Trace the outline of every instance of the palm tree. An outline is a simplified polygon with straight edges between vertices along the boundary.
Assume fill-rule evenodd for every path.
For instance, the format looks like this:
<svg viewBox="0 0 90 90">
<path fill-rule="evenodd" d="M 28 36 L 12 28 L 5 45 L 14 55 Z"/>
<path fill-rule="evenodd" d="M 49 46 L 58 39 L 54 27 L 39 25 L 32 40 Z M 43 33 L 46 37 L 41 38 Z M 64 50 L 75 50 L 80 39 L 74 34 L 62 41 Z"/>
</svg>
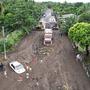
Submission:
<svg viewBox="0 0 90 90">
<path fill-rule="evenodd" d="M 0 1 L 0 14 L 3 15 L 4 15 L 4 6 L 3 2 Z"/>
</svg>

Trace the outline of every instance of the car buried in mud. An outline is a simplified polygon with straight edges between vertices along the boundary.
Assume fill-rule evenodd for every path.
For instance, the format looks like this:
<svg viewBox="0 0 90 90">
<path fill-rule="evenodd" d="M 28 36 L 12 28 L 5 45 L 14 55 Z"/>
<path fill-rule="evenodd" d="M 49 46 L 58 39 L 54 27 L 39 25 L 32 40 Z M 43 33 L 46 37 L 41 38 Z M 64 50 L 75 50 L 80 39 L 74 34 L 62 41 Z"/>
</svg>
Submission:
<svg viewBox="0 0 90 90">
<path fill-rule="evenodd" d="M 20 62 L 16 61 L 13 61 L 9 63 L 9 66 L 18 74 L 24 73 L 26 71 L 24 67 Z"/>
</svg>

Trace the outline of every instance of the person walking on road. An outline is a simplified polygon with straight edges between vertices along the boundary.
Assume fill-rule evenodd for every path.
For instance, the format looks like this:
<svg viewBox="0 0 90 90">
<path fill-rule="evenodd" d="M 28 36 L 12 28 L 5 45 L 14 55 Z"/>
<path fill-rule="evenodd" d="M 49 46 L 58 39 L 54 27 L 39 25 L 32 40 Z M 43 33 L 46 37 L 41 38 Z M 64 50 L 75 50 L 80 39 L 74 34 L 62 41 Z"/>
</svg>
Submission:
<svg viewBox="0 0 90 90">
<path fill-rule="evenodd" d="M 4 70 L 4 75 L 7 79 L 7 72 L 8 71 Z"/>
</svg>

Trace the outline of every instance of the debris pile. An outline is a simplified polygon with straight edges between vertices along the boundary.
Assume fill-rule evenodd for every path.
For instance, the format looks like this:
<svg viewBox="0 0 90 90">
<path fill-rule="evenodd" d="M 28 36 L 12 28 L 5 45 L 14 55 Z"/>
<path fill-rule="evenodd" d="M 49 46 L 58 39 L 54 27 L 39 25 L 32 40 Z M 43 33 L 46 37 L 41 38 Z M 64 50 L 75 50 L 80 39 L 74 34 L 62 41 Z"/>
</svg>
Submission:
<svg viewBox="0 0 90 90">
<path fill-rule="evenodd" d="M 52 53 L 52 48 L 48 47 L 42 47 L 38 49 L 38 53 L 37 53 L 40 59 L 41 58 L 42 59 L 46 56 L 50 55 L 51 51 Z"/>
</svg>

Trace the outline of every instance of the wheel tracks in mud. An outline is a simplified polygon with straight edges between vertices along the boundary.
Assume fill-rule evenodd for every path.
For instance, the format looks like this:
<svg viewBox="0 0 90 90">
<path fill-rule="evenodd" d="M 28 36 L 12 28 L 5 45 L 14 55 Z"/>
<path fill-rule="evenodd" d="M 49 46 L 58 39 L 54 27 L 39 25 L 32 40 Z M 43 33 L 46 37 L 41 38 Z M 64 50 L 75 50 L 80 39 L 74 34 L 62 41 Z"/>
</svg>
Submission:
<svg viewBox="0 0 90 90">
<path fill-rule="evenodd" d="M 62 45 L 58 45 L 61 44 L 61 42 L 58 42 L 59 40 L 58 40 L 58 37 L 55 38 L 55 42 L 54 43 L 55 43 L 55 45 L 57 44 L 57 46 L 54 47 L 54 48 L 56 51 L 52 52 L 52 54 L 49 57 L 44 58 L 45 60 L 47 60 L 47 63 L 46 63 L 48 65 L 48 68 L 52 68 L 52 66 L 54 64 L 57 62 L 58 65 L 57 65 L 58 70 L 56 71 L 57 72 L 57 76 L 59 74 L 59 78 L 61 78 L 61 82 L 64 85 L 62 86 L 63 88 L 69 88 L 69 89 L 66 89 L 66 90 L 71 90 L 68 84 L 65 72 L 63 72 L 63 70 L 62 70 L 62 65 L 60 63 L 64 63 L 62 60 L 59 61 L 57 60 L 55 61 L 55 59 L 57 59 L 57 58 L 60 59 L 57 57 L 58 54 L 57 54 L 57 52 L 60 52 L 62 48 L 61 48 Z M 60 46 L 61 49 L 58 51 L 58 49 L 57 46 Z M 60 53 L 59 53 L 60 54 Z M 56 57 L 57 57 L 57 58 Z M 51 61 L 50 61 L 51 60 Z M 52 64 L 52 65 L 51 65 Z"/>
<path fill-rule="evenodd" d="M 34 32 L 33 36 L 30 36 L 26 37 L 24 41 L 23 39 L 22 43 L 21 44 L 22 46 L 23 44 L 22 45 L 23 41 L 24 43 L 26 39 L 26 44 L 25 45 L 25 46 L 20 48 L 19 46 L 20 50 L 19 48 L 18 51 L 22 51 L 28 49 L 28 48 L 31 44 L 32 47 L 32 45 L 36 40 L 37 42 L 38 37 L 40 34 L 40 33 L 36 31 L 37 32 Z"/>
<path fill-rule="evenodd" d="M 62 47 L 62 53 L 59 53 L 60 57 L 60 59 L 58 63 L 59 64 L 59 68 L 58 73 L 60 70 L 60 74 L 59 72 L 61 78 L 63 79 L 60 81 L 64 81 L 64 88 L 67 88 L 64 90 L 72 90 L 76 87 L 78 82 L 75 84 L 74 82 L 74 86 L 72 85 L 71 84 L 71 79 L 73 83 L 74 81 L 73 76 L 72 79 L 70 73 L 73 71 L 68 72 L 67 70 L 68 70 L 71 68 L 67 66 L 70 66 L 68 64 L 72 63 L 71 64 L 71 65 L 76 64 L 71 62 L 73 61 L 69 61 L 66 59 L 70 59 L 65 57 L 65 56 L 69 57 L 67 56 L 71 54 L 66 55 L 65 51 L 67 50 L 64 50 L 68 47 L 64 47 L 64 45 L 63 44 L 66 44 L 64 43 L 63 42 L 65 41 L 62 41 L 62 45 L 61 45 Z M 54 56 L 52 55 L 53 56 L 52 59 L 53 60 L 54 60 L 55 54 Z M 78 90 L 79 90 L 80 87 L 78 85 L 77 89 L 78 87 Z M 51 63 L 48 64 L 54 64 L 52 62 L 54 61 L 51 62 Z M 66 67 L 64 67 L 65 65 Z M 64 37 L 64 39 L 65 39 L 65 38 Z M 58 59 L 58 58 L 57 57 L 57 59 Z M 62 58 L 62 59 L 61 60 L 61 58 Z M 50 60 L 51 60 L 51 59 L 50 58 Z"/>
</svg>

